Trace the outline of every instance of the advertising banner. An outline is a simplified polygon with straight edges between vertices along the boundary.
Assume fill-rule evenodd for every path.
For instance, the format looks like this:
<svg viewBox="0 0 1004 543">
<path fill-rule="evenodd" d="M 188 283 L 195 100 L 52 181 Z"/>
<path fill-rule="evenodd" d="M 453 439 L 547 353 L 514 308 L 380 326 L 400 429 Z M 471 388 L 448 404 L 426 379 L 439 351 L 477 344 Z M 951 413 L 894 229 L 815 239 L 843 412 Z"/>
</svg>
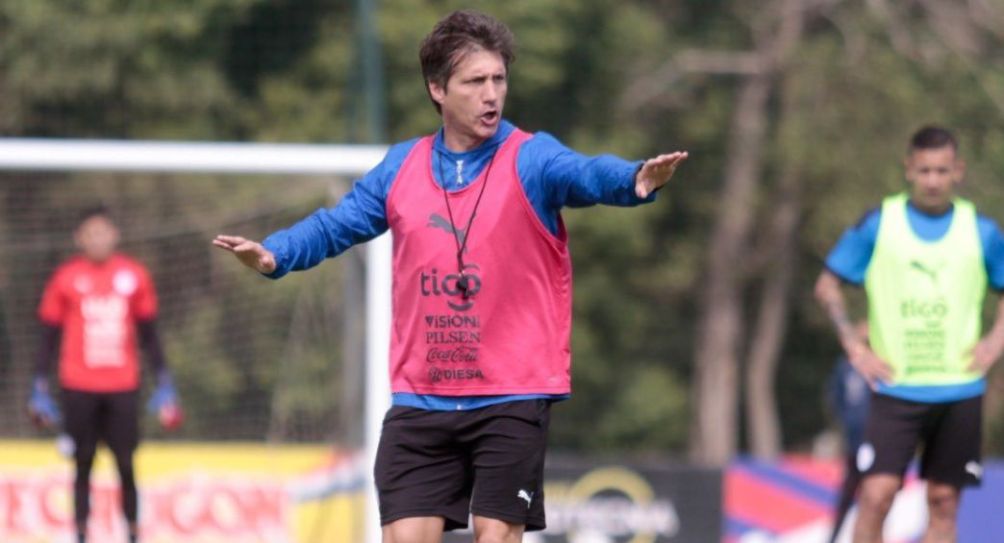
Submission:
<svg viewBox="0 0 1004 543">
<path fill-rule="evenodd" d="M 798 543 L 826 540 L 832 525 L 832 512 L 842 474 L 840 461 L 793 457 L 770 463 L 739 459 L 724 473 L 680 465 L 644 464 L 556 456 L 549 459 L 544 479 L 548 529 L 526 535 L 524 543 Z M 318 445 L 200 444 L 146 442 L 137 453 L 137 474 L 141 495 L 140 524 L 143 543 L 360 543 L 364 533 L 363 486 L 371 466 L 358 455 Z M 7 543 L 73 543 L 72 462 L 59 453 L 53 440 L 0 440 L 0 541 Z M 974 543 L 997 543 L 1004 530 L 1004 463 L 991 461 L 984 465 L 982 487 L 965 490 L 959 515 L 959 540 Z M 101 448 L 94 468 L 89 534 L 92 541 L 125 541 L 117 477 L 110 454 Z M 891 543 L 919 542 L 926 524 L 925 487 L 912 468 L 886 524 L 885 537 Z M 470 542 L 470 531 L 448 534 L 446 543 Z M 855 514 L 852 509 L 839 542 L 847 542 Z"/>
<path fill-rule="evenodd" d="M 165 444 L 149 442 L 142 445 L 136 456 L 137 481 L 140 491 L 140 532 L 143 543 L 246 543 L 349 542 L 361 540 L 362 468 L 354 457 L 322 446 L 222 444 Z M 1 441 L 0 446 L 0 541 L 7 543 L 69 543 L 73 541 L 72 462 L 60 454 L 52 441 Z M 120 507 L 120 493 L 113 460 L 107 450 L 100 449 L 93 473 L 89 541 L 126 541 L 126 530 Z"/>
<path fill-rule="evenodd" d="M 833 526 L 833 511 L 843 474 L 841 461 L 815 459 L 803 457 L 790 457 L 780 461 L 768 463 L 747 459 L 734 462 L 725 476 L 724 491 L 725 522 L 723 543 L 799 543 L 828 541 Z M 1004 462 L 986 462 L 983 468 L 983 482 L 979 488 L 969 488 L 964 491 L 958 519 L 959 541 L 970 543 L 999 543 L 1004 533 L 1004 517 L 1001 513 L 1004 502 Z M 914 465 L 906 475 L 903 487 L 898 493 L 884 527 L 884 541 L 891 543 L 915 543 L 921 541 L 927 524 L 926 488 Z M 849 543 L 856 512 L 852 508 L 838 537 L 838 543 Z"/>
<path fill-rule="evenodd" d="M 546 467 L 544 488 L 547 523 L 547 530 L 525 534 L 523 541 L 529 543 L 717 543 L 721 541 L 722 504 L 720 471 L 685 466 L 618 463 L 556 457 L 549 459 Z M 470 542 L 470 531 L 450 534 L 444 541 L 448 543 Z"/>
</svg>

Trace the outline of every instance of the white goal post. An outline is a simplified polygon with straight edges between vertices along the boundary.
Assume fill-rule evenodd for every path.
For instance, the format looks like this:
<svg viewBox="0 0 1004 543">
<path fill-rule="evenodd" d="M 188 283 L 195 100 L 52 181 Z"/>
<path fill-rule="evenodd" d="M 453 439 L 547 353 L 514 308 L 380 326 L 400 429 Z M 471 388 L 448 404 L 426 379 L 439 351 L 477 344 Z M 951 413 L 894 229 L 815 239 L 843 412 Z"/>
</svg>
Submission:
<svg viewBox="0 0 1004 543">
<path fill-rule="evenodd" d="M 163 172 L 201 174 L 320 175 L 360 176 L 379 163 L 386 151 L 387 146 L 375 145 L 287 144 L 50 139 L 20 138 L 0 138 L 0 171 L 125 172 Z M 374 458 L 383 416 L 390 404 L 387 364 L 390 336 L 391 289 L 391 240 L 389 232 L 368 243 L 366 250 L 366 362 L 365 425 L 367 494 L 365 529 L 367 543 L 380 542 L 380 525 L 370 467 Z"/>
</svg>

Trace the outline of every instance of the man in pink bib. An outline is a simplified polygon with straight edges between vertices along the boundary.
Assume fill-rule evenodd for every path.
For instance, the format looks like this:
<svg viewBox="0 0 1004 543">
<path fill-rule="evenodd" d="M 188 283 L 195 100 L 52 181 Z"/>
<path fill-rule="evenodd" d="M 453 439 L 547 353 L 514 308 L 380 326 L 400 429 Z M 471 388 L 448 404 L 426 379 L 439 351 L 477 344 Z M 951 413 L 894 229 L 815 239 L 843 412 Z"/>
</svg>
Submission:
<svg viewBox="0 0 1004 543">
<path fill-rule="evenodd" d="M 524 532 L 544 529 L 543 472 L 550 404 L 570 395 L 571 264 L 560 209 L 598 204 L 629 206 L 654 201 L 656 189 L 666 184 L 688 153 L 676 152 L 633 163 L 610 155 L 584 157 L 545 133 L 528 134 L 502 119 L 515 38 L 504 24 L 479 12 L 457 11 L 440 21 L 422 44 L 420 55 L 427 91 L 444 124 L 436 134 L 393 145 L 382 162 L 363 177 L 335 208 L 320 210 L 290 228 L 273 234 L 260 243 L 236 236 L 218 236 L 213 244 L 234 253 L 242 263 L 272 278 L 308 268 L 391 229 L 393 236 L 393 319 L 390 370 L 393 404 L 384 421 L 375 470 L 385 543 L 423 543 L 440 541 L 444 530 L 465 528 L 472 514 L 477 542 L 519 542 Z"/>
</svg>

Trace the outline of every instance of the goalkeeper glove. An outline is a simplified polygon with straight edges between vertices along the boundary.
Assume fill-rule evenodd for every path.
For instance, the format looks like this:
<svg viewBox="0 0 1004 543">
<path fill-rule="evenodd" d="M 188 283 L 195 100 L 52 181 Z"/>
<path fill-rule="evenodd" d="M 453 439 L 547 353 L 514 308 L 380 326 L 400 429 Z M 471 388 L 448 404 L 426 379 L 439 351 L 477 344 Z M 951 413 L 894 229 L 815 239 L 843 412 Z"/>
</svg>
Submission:
<svg viewBox="0 0 1004 543">
<path fill-rule="evenodd" d="M 181 426 L 184 419 L 170 373 L 165 370 L 158 375 L 158 384 L 147 405 L 148 411 L 157 417 L 159 424 L 166 430 L 174 430 Z"/>
<path fill-rule="evenodd" d="M 28 406 L 29 415 L 36 426 L 44 428 L 50 428 L 59 424 L 61 420 L 59 411 L 55 403 L 49 393 L 47 380 L 43 377 L 39 377 L 34 380 Z"/>
</svg>

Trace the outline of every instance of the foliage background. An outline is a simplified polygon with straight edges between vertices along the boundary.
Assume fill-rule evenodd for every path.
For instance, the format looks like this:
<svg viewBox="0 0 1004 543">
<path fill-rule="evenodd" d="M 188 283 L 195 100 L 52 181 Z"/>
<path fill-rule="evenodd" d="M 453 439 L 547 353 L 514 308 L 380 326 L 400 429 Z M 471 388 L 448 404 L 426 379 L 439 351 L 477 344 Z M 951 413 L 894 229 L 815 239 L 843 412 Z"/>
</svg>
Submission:
<svg viewBox="0 0 1004 543">
<path fill-rule="evenodd" d="M 714 272 L 709 257 L 734 158 L 742 85 L 756 77 L 737 60 L 767 59 L 782 21 L 798 19 L 799 32 L 767 73 L 762 135 L 750 139 L 760 157 L 750 198 L 741 204 L 752 214 L 749 230 L 738 233 L 733 297 L 739 309 L 735 373 L 743 377 L 772 266 L 772 220 L 785 190 L 798 192 L 796 234 L 785 264 L 792 272 L 770 393 L 780 425 L 778 450 L 808 450 L 829 421 L 823 402 L 824 382 L 839 348 L 810 291 L 826 254 L 841 232 L 885 194 L 903 188 L 900 163 L 907 137 L 923 123 L 936 122 L 956 129 L 970 170 L 963 194 L 976 200 L 982 212 L 1000 220 L 1004 193 L 998 177 L 1004 166 L 1003 8 L 996 2 L 967 1 L 952 7 L 931 1 L 751 0 L 515 0 L 503 3 L 420 0 L 382 0 L 377 6 L 377 34 L 382 48 L 387 140 L 396 141 L 437 129 L 439 120 L 423 89 L 417 58 L 417 44 L 439 18 L 460 6 L 481 9 L 506 21 L 517 35 L 520 50 L 511 72 L 507 117 L 527 130 L 551 132 L 576 150 L 640 158 L 682 147 L 692 156 L 656 204 L 636 209 L 593 208 L 566 212 L 575 266 L 574 399 L 555 408 L 552 443 L 558 449 L 702 457 L 696 415 L 724 399 L 749 397 L 748 386 L 722 387 L 716 398 L 696 393 L 694 364 L 713 339 L 701 339 L 710 312 L 703 292 Z M 190 417 L 180 438 L 329 439 L 351 445 L 358 438 L 359 374 L 343 341 L 361 318 L 345 277 L 359 262 L 359 252 L 271 285 L 210 250 L 207 239 L 221 230 L 261 237 L 332 201 L 348 188 L 347 180 L 0 173 L 0 325 L 0 431 L 14 436 L 33 433 L 21 417 L 37 339 L 32 312 L 48 272 L 69 253 L 74 210 L 98 198 L 116 210 L 126 232 L 125 248 L 150 264 L 161 291 L 163 334 Z M 375 138 L 367 129 L 356 2 L 314 0 L 225 0 L 125 1 L 13 0 L 0 3 L 0 133 L 6 136 L 299 142 L 363 142 Z M 1000 372 L 994 373 L 988 403 L 989 451 L 1004 453 Z M 731 453 L 750 450 L 750 407 L 738 402 L 735 419 L 714 430 L 736 437 Z M 723 68 L 708 60 L 709 52 L 732 61 Z"/>
</svg>

